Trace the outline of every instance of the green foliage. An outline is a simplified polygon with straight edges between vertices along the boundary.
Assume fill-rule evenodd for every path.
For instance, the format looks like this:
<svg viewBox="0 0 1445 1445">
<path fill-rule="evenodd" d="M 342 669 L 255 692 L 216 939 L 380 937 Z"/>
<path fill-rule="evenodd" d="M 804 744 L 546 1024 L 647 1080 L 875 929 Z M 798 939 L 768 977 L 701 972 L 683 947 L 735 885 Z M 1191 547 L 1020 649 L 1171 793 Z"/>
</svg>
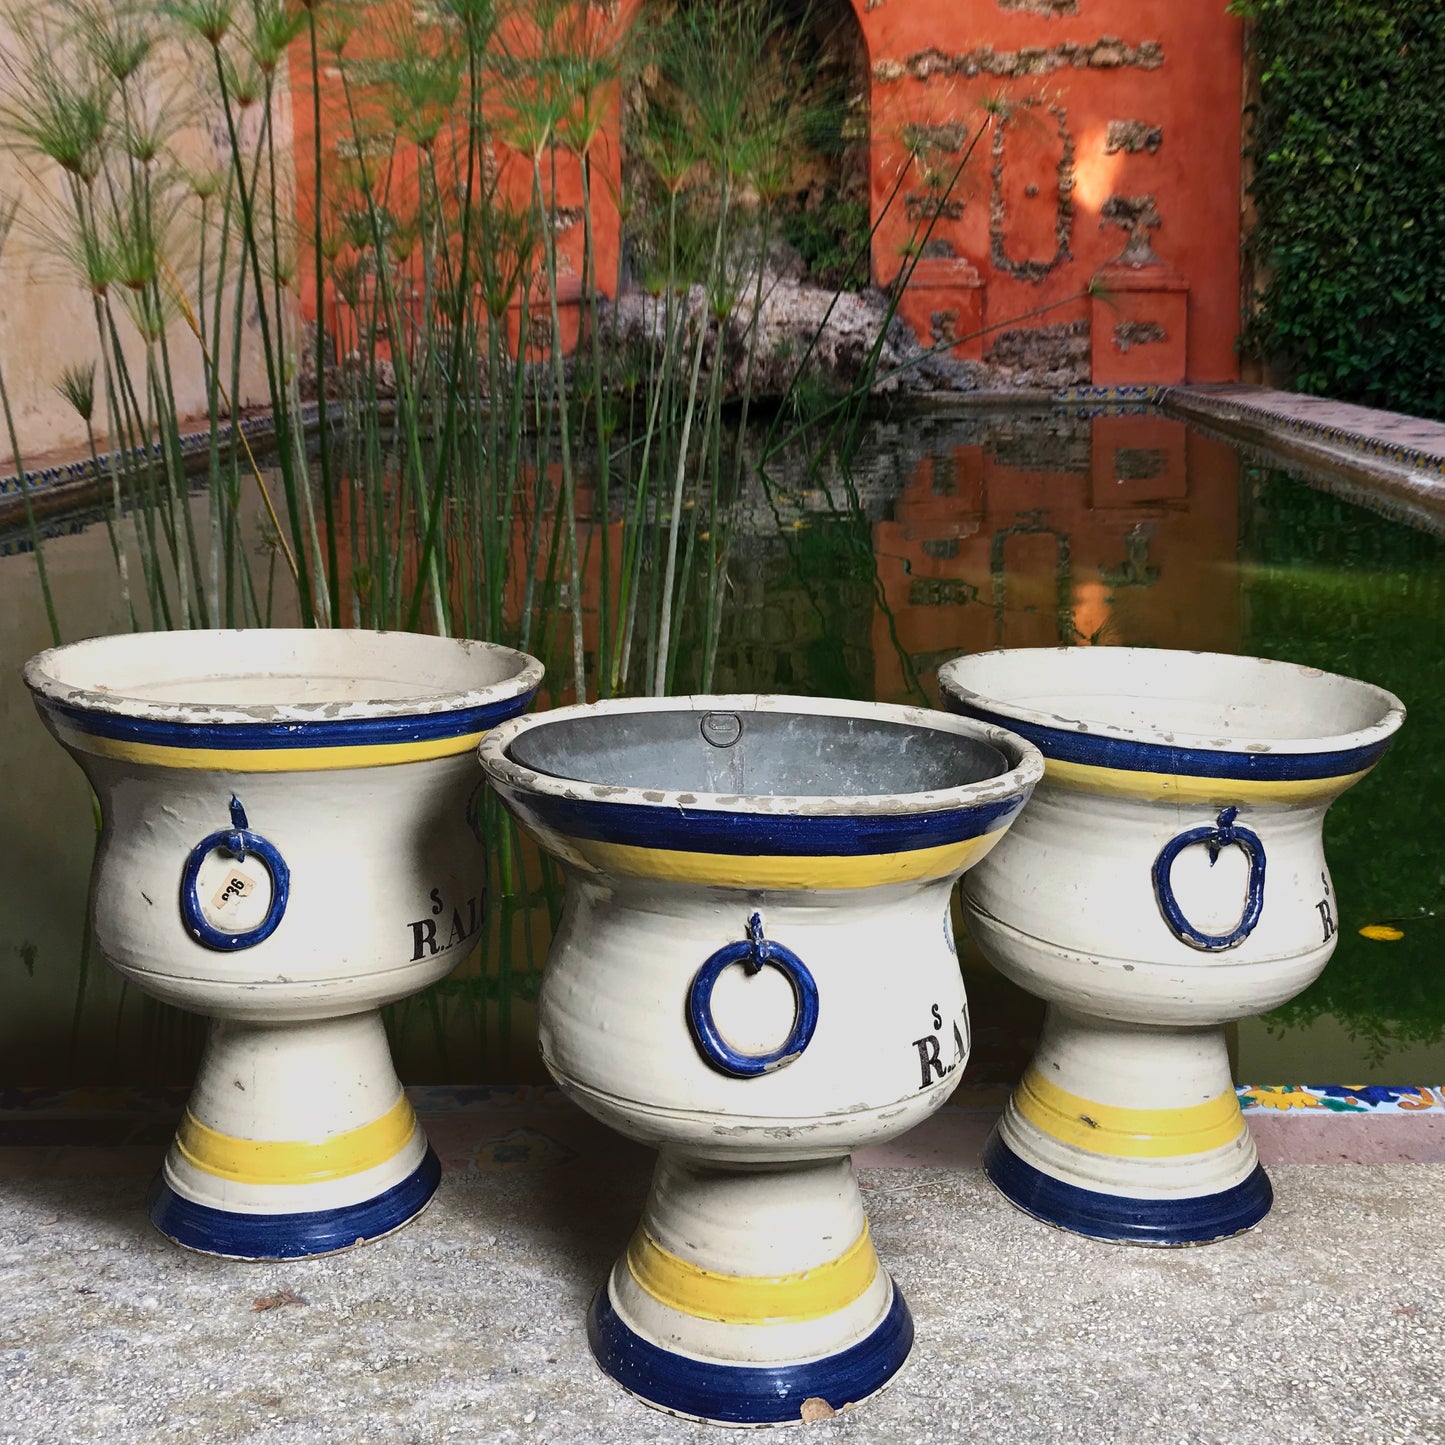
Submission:
<svg viewBox="0 0 1445 1445">
<path fill-rule="evenodd" d="M 867 241 L 870 225 L 866 202 L 841 196 L 835 186 L 828 186 L 816 206 L 789 209 L 782 214 L 782 228 L 785 239 L 798 251 L 811 276 L 826 288 L 855 289 L 867 283 Z"/>
<path fill-rule="evenodd" d="M 700 0 L 642 25 L 586 0 L 199 0 L 0 0 L 11 42 L 0 58 L 0 140 L 36 177 L 22 222 L 91 305 L 96 366 L 50 378 L 85 423 L 94 467 L 106 440 L 104 511 L 120 591 L 131 627 L 345 625 L 494 638 L 541 656 L 552 699 L 676 689 L 683 639 L 695 646 L 687 686 L 710 688 L 733 544 L 730 505 L 744 478 L 768 229 L 812 120 L 795 79 L 811 65 L 773 0 Z M 611 196 L 605 127 L 615 93 L 643 70 L 659 76 L 659 111 L 634 174 L 649 173 L 662 215 L 644 347 L 620 332 L 594 230 L 598 203 L 637 208 L 629 183 Z M 496 1038 L 509 1040 L 511 999 L 527 996 L 559 882 L 492 807 L 492 918 L 473 982 L 494 981 Z M 248 353 L 260 356 L 276 442 L 265 472 L 238 431 L 223 433 Z M 310 117 L 310 187 L 292 214 L 290 113 Z M 184 375 L 203 379 L 210 444 L 187 457 Z M 305 427 L 300 378 L 306 352 L 336 424 Z M 4 375 L 0 372 L 0 439 L 30 501 Z M 63 640 L 33 508 L 26 514 L 54 641 Z M 444 1036 L 446 993 L 434 992 L 411 1005 Z M 876 349 L 854 383 L 860 405 L 878 363 Z M 0 245 L 17 213 L 0 196 Z M 74 1012 L 86 1024 L 83 980 Z"/>
<path fill-rule="evenodd" d="M 1445 6 L 1409 0 L 1236 0 L 1230 9 L 1251 20 L 1261 88 L 1249 149 L 1256 169 L 1252 189 L 1259 219 L 1252 243 L 1263 285 L 1244 345 L 1290 370 L 1299 389 L 1432 416 L 1445 416 L 1445 155 L 1440 123 L 1439 78 L 1445 71 Z"/>
</svg>

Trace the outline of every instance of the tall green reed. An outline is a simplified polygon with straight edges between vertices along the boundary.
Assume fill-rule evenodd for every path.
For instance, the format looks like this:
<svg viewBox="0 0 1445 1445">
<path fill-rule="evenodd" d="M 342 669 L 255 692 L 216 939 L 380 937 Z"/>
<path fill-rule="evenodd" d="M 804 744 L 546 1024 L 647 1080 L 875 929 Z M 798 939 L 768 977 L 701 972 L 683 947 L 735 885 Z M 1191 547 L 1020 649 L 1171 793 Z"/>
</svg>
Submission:
<svg viewBox="0 0 1445 1445">
<path fill-rule="evenodd" d="M 729 500 L 743 485 L 779 205 L 819 123 L 820 104 L 796 15 L 769 0 L 700 0 L 645 23 L 575 0 L 437 0 L 428 11 L 377 0 L 42 0 L 19 11 L 0 124 L 12 146 L 60 175 L 62 252 L 91 298 L 99 363 L 92 407 L 107 438 L 111 525 L 132 525 L 140 560 L 134 626 L 256 625 L 273 611 L 244 539 L 246 491 L 262 500 L 302 625 L 351 624 L 485 634 L 538 647 L 572 697 L 667 690 L 679 683 L 678 618 L 696 605 L 714 636 L 727 576 Z M 809 412 L 814 343 L 805 345 L 773 411 L 765 454 L 800 433 L 785 420 L 804 414 L 822 455 L 855 433 L 883 346 L 881 334 L 856 383 Z M 621 334 L 612 259 L 600 242 L 619 210 L 658 215 L 643 264 L 645 346 Z M 247 389 L 246 362 L 261 370 L 274 433 L 275 501 L 240 432 L 224 428 Z M 206 523 L 195 518 L 179 378 L 198 354 L 204 390 Z M 620 165 L 613 116 L 645 70 L 649 102 Z M 304 426 L 299 381 L 306 356 L 334 425 Z M 309 144 L 297 149 L 281 126 L 287 78 L 291 116 L 309 120 Z M 713 647 L 688 685 L 710 682 Z M 295 205 L 296 168 L 311 172 Z"/>
<path fill-rule="evenodd" d="M 733 544 L 732 507 L 760 453 L 746 438 L 757 408 L 773 239 L 792 174 L 836 99 L 819 95 L 797 17 L 770 0 L 699 0 L 656 15 L 623 17 L 581 0 L 132 0 L 33 0 L 11 18 L 19 43 L 5 64 L 0 132 L 33 168 L 55 178 L 58 206 L 32 220 L 91 299 L 97 367 L 60 378 L 105 478 L 118 579 L 133 628 L 267 624 L 283 610 L 305 624 L 421 629 L 513 642 L 544 657 L 553 699 L 712 686 Z M 558 880 L 493 816 L 499 908 L 484 968 L 504 1026 L 514 971 L 533 967 L 530 907 L 558 908 Z M 760 458 L 805 435 L 817 465 L 852 440 L 883 355 L 881 334 L 854 382 L 814 405 L 816 336 L 801 351 L 773 408 Z M 642 295 L 625 320 L 607 237 L 619 212 L 646 234 L 638 258 Z M 267 477 L 235 421 L 258 374 L 275 437 Z M 186 454 L 187 376 L 200 369 L 205 449 Z M 621 162 L 614 119 L 639 88 L 647 94 Z M 307 426 L 300 383 L 309 364 L 322 419 Z M 269 562 L 256 568 L 254 502 L 271 543 Z M 127 575 L 127 523 L 140 567 Z"/>
</svg>

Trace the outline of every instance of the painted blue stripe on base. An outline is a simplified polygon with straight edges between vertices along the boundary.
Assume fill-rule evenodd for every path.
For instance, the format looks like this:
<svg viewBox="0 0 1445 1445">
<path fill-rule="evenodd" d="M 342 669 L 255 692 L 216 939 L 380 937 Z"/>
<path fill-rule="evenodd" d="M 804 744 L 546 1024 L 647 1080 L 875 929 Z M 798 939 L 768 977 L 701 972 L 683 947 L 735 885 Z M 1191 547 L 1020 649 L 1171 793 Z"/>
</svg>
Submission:
<svg viewBox="0 0 1445 1445">
<path fill-rule="evenodd" d="M 1109 1241 L 1165 1246 L 1197 1244 L 1225 1238 L 1253 1227 L 1269 1212 L 1273 1201 L 1272 1185 L 1260 1165 L 1243 1182 L 1223 1192 L 1188 1198 L 1129 1198 L 1087 1190 L 1049 1176 L 1021 1159 L 1003 1142 L 996 1129 L 985 1146 L 983 1160 L 988 1178 L 1012 1203 L 1040 1220 L 1082 1235 Z"/>
<path fill-rule="evenodd" d="M 438 740 L 484 731 L 526 711 L 532 700 L 532 691 L 484 705 L 436 713 L 395 717 L 232 724 L 187 724 L 70 707 L 37 699 L 37 706 L 58 720 L 85 734 L 139 743 L 184 748 L 264 750 L 288 748 L 353 746 Z"/>
<path fill-rule="evenodd" d="M 804 1400 L 821 1397 L 835 1409 L 867 1398 L 888 1383 L 906 1361 L 914 1339 L 912 1316 L 895 1284 L 888 1315 L 868 1337 L 836 1355 L 800 1364 L 745 1366 L 694 1358 L 663 1349 L 632 1331 L 617 1315 L 604 1284 L 595 1297 L 588 1316 L 588 1341 L 602 1370 L 643 1401 L 662 1409 L 710 1421 L 741 1425 L 797 1423 Z"/>
<path fill-rule="evenodd" d="M 261 1260 L 293 1259 L 329 1253 L 383 1236 L 409 1221 L 428 1203 L 438 1186 L 441 1171 L 438 1157 L 429 1145 L 421 1163 L 406 1179 L 371 1200 L 328 1210 L 262 1215 L 220 1210 L 181 1197 L 158 1175 L 148 1199 L 151 1222 L 175 1243 L 200 1252 L 228 1257 Z"/>
<path fill-rule="evenodd" d="M 1048 759 L 1131 772 L 1147 772 L 1239 780 L 1309 780 L 1348 776 L 1372 766 L 1387 750 L 1390 739 L 1358 748 L 1305 754 L 1236 752 L 1178 747 L 1048 727 L 983 709 L 945 693 L 946 706 L 952 712 L 1010 730 L 1035 744 Z"/>
<path fill-rule="evenodd" d="M 968 840 L 1004 826 L 1024 804 L 1028 793 L 1018 792 L 1005 798 L 963 807 L 902 814 L 769 814 L 692 808 L 661 803 L 654 805 L 570 799 L 537 794 L 521 795 L 500 784 L 515 812 L 528 824 L 568 837 L 647 848 L 738 856 L 864 856 L 916 850 Z"/>
</svg>

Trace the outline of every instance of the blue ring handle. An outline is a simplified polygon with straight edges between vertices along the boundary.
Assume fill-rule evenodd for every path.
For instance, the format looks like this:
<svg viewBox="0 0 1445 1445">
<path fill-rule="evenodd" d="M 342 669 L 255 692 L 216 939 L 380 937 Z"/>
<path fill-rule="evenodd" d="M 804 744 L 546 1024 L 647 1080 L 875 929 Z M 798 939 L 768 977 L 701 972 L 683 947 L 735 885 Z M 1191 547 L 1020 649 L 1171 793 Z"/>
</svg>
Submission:
<svg viewBox="0 0 1445 1445">
<path fill-rule="evenodd" d="M 1235 825 L 1238 808 L 1228 806 L 1219 813 L 1215 825 L 1197 827 L 1177 835 L 1162 848 L 1152 867 L 1153 884 L 1160 909 L 1166 923 L 1179 940 L 1199 950 L 1215 952 L 1233 948 L 1246 939 L 1258 923 L 1263 910 L 1266 858 L 1262 841 L 1252 830 Z M 1209 935 L 1193 926 L 1184 915 L 1173 892 L 1171 878 L 1173 862 L 1184 849 L 1198 843 L 1204 843 L 1208 849 L 1211 868 L 1223 847 L 1238 846 L 1247 854 L 1250 864 L 1245 907 L 1239 921 L 1230 933 Z"/>
<path fill-rule="evenodd" d="M 710 956 L 694 976 L 688 995 L 688 1018 L 695 1041 L 706 1062 L 717 1071 L 738 1078 L 755 1078 L 787 1066 L 803 1053 L 815 1032 L 819 1015 L 819 997 L 814 977 L 798 956 L 784 946 L 764 938 L 761 916 L 755 911 L 748 922 L 748 939 L 730 943 Z M 786 975 L 795 996 L 795 1020 L 787 1039 L 776 1050 L 758 1055 L 743 1054 L 732 1048 L 723 1038 L 713 1017 L 711 1003 L 714 986 L 724 970 L 737 962 L 752 976 L 769 964 Z"/>
<path fill-rule="evenodd" d="M 182 916 L 187 930 L 196 941 L 211 949 L 231 952 L 246 949 L 261 943 L 274 932 L 284 915 L 289 898 L 290 870 L 275 846 L 263 837 L 249 830 L 245 809 L 233 794 L 230 805 L 232 827 L 209 834 L 193 848 L 187 858 L 181 882 L 180 897 Z M 224 849 L 241 862 L 251 853 L 261 860 L 271 877 L 271 900 L 266 915 L 255 928 L 233 934 L 216 928 L 204 917 L 197 888 L 200 869 L 205 859 L 216 849 Z"/>
</svg>

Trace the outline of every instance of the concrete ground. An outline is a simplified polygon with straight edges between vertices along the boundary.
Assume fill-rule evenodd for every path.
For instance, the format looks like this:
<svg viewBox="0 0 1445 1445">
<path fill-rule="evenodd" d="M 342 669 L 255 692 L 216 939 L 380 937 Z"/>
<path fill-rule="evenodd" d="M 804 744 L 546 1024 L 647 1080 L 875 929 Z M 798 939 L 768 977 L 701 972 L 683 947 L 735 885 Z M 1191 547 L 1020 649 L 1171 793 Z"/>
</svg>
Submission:
<svg viewBox="0 0 1445 1445">
<path fill-rule="evenodd" d="M 146 1177 L 159 1158 L 156 1146 L 0 1151 L 0 1442 L 328 1445 L 332 1442 L 689 1442 L 726 1436 L 646 1409 L 600 1376 L 587 1353 L 582 1317 L 591 1294 L 630 1234 L 648 1181 L 649 1158 L 550 1105 L 551 1129 L 509 1126 L 464 1152 L 437 1138 L 448 1172 L 429 1212 L 387 1241 L 314 1262 L 251 1266 L 184 1253 L 153 1233 L 143 1212 Z M 1445 1442 L 1445 1164 L 1272 1164 L 1276 1209 L 1251 1235 L 1182 1252 L 1110 1247 L 1052 1230 L 1013 1210 L 972 1166 L 923 1167 L 901 1154 L 861 1173 L 877 1246 L 914 1309 L 918 1337 L 910 1363 L 885 1395 L 790 1438 L 866 1442 L 1231 1442 Z M 939 1126 L 973 1138 L 987 1120 L 948 1110 Z"/>
</svg>

